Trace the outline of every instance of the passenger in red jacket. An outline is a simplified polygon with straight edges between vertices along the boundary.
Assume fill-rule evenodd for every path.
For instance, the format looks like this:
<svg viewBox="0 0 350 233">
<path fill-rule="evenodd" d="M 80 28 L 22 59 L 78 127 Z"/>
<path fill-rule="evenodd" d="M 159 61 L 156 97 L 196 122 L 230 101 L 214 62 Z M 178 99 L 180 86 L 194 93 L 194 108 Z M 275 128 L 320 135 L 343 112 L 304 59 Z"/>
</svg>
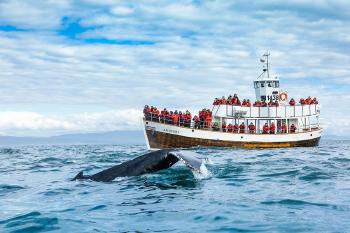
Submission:
<svg viewBox="0 0 350 233">
<path fill-rule="evenodd" d="M 173 125 L 178 125 L 179 121 L 179 116 L 176 110 L 172 116 L 172 121 Z"/>
<path fill-rule="evenodd" d="M 192 116 L 190 112 L 187 110 L 186 109 L 185 120 L 185 127 L 190 127 L 191 125 L 191 120 Z"/>
<path fill-rule="evenodd" d="M 299 102 L 301 105 L 305 105 L 306 103 L 304 99 L 302 97 Z"/>
<path fill-rule="evenodd" d="M 289 101 L 289 103 L 291 106 L 295 106 L 296 102 L 293 98 Z"/>
<path fill-rule="evenodd" d="M 274 106 L 274 101 L 273 103 L 272 98 L 268 103 L 269 108 L 270 107 Z"/>
<path fill-rule="evenodd" d="M 248 127 L 249 131 L 249 133 L 254 134 L 256 129 L 255 125 L 251 122 Z"/>
<path fill-rule="evenodd" d="M 219 105 L 220 104 L 220 100 L 217 98 L 216 97 L 213 103 L 213 105 Z"/>
<path fill-rule="evenodd" d="M 234 133 L 238 133 L 239 128 L 238 124 L 235 124 L 233 127 L 233 131 Z"/>
<path fill-rule="evenodd" d="M 212 117 L 211 119 L 211 114 L 207 114 L 206 118 L 205 119 L 205 128 L 209 129 L 211 125 Z"/>
<path fill-rule="evenodd" d="M 146 120 L 151 120 L 151 108 L 147 105 L 145 105 L 143 112 L 145 116 Z"/>
<path fill-rule="evenodd" d="M 276 128 L 275 124 L 272 122 L 270 126 L 270 134 L 275 134 Z"/>
<path fill-rule="evenodd" d="M 154 107 L 152 111 L 152 120 L 155 121 L 159 122 L 159 117 L 160 113 L 158 109 L 155 107 Z"/>
<path fill-rule="evenodd" d="M 244 123 L 243 121 L 239 127 L 239 133 L 245 133 L 245 129 L 246 127 Z"/>
<path fill-rule="evenodd" d="M 263 127 L 263 134 L 268 134 L 269 132 L 269 127 L 267 123 L 265 123 Z"/>
<path fill-rule="evenodd" d="M 309 105 L 312 104 L 312 100 L 310 96 L 307 96 L 309 97 L 305 100 L 305 104 Z"/>
<path fill-rule="evenodd" d="M 318 104 L 318 102 L 315 96 L 312 101 L 312 104 Z"/>
<path fill-rule="evenodd" d="M 290 127 L 290 133 L 295 133 L 297 128 L 296 127 L 293 123 Z"/>
<path fill-rule="evenodd" d="M 286 133 L 287 131 L 287 126 L 284 122 L 281 127 L 281 133 Z"/>
<path fill-rule="evenodd" d="M 249 99 L 248 99 L 246 103 L 247 108 L 248 107 L 251 107 L 251 103 Z"/>
<path fill-rule="evenodd" d="M 252 105 L 255 107 L 261 107 L 262 105 L 261 101 L 257 100 L 259 101 L 257 101 Z"/>
<path fill-rule="evenodd" d="M 225 132 L 226 132 L 226 123 L 224 121 L 222 124 L 222 131 Z"/>
<path fill-rule="evenodd" d="M 230 123 L 227 127 L 227 131 L 231 133 L 233 132 L 233 125 Z"/>
</svg>

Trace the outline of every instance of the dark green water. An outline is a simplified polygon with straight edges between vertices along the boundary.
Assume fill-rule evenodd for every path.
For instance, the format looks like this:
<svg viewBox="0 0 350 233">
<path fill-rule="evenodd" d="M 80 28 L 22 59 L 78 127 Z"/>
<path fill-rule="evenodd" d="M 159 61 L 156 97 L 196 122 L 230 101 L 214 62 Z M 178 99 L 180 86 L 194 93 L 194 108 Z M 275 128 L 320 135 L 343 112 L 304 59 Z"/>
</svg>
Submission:
<svg viewBox="0 0 350 233">
<path fill-rule="evenodd" d="M 123 178 L 110 183 L 101 183 L 89 181 L 70 181 L 80 170 L 84 170 L 87 175 L 135 157 L 146 152 L 145 146 L 28 146 L 5 148 L 0 148 L 0 232 L 42 232 L 46 231 L 59 232 L 350 232 L 350 143 L 346 141 L 322 141 L 318 148 L 302 148 L 259 150 L 201 148 L 193 150 L 210 159 L 211 163 L 206 165 L 212 175 L 203 179 L 196 178 L 188 168 L 181 164 L 160 172 L 139 177 Z"/>
</svg>

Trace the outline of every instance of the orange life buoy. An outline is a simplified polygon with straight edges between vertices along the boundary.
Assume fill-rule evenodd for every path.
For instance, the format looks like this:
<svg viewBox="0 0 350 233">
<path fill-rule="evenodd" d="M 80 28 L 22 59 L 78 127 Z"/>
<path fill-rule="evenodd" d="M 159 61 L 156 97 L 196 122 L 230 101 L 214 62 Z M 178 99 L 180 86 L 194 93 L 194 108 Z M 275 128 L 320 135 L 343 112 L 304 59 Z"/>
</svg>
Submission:
<svg viewBox="0 0 350 233">
<path fill-rule="evenodd" d="M 286 92 L 284 92 L 279 95 L 280 100 L 284 101 L 288 99 L 288 96 Z"/>
</svg>

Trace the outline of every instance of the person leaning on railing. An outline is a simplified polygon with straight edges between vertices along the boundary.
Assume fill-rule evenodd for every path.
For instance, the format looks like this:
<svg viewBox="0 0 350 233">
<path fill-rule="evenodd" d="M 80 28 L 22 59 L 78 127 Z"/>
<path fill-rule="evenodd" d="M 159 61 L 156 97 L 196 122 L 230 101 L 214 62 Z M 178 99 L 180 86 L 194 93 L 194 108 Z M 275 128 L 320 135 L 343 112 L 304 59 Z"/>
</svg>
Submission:
<svg viewBox="0 0 350 233">
<path fill-rule="evenodd" d="M 255 125 L 251 122 L 248 127 L 249 131 L 249 133 L 254 134 L 256 129 Z"/>
<path fill-rule="evenodd" d="M 233 131 L 233 126 L 230 122 L 230 124 L 228 124 L 227 128 L 227 132 L 228 132 L 232 133 Z"/>
<path fill-rule="evenodd" d="M 275 134 L 276 128 L 274 123 L 272 122 L 270 126 L 270 130 L 269 128 L 270 131 L 270 134 Z"/>
<path fill-rule="evenodd" d="M 296 127 L 293 123 L 290 127 L 290 133 L 295 133 L 297 128 Z"/>
<path fill-rule="evenodd" d="M 200 120 L 198 116 L 196 114 L 193 118 L 194 126 L 195 129 L 199 129 L 200 125 Z"/>
<path fill-rule="evenodd" d="M 159 122 L 159 117 L 160 113 L 158 109 L 155 107 L 151 107 L 152 113 L 152 120 L 158 122 Z"/>
<path fill-rule="evenodd" d="M 233 128 L 233 132 L 236 133 L 240 132 L 239 131 L 239 126 L 236 122 L 236 124 L 234 124 Z"/>
<path fill-rule="evenodd" d="M 270 129 L 267 123 L 265 123 L 263 127 L 263 134 L 269 134 L 269 131 Z"/>
<path fill-rule="evenodd" d="M 289 100 L 289 105 L 294 106 L 295 106 L 296 102 L 292 97 L 290 101 Z"/>
<path fill-rule="evenodd" d="M 225 132 L 226 132 L 226 123 L 224 121 L 222 124 L 222 131 Z"/>
<path fill-rule="evenodd" d="M 244 123 L 243 121 L 239 127 L 239 133 L 245 133 L 245 129 L 246 127 Z"/>
<path fill-rule="evenodd" d="M 151 108 L 147 105 L 145 105 L 143 112 L 146 120 L 151 120 Z"/>
</svg>

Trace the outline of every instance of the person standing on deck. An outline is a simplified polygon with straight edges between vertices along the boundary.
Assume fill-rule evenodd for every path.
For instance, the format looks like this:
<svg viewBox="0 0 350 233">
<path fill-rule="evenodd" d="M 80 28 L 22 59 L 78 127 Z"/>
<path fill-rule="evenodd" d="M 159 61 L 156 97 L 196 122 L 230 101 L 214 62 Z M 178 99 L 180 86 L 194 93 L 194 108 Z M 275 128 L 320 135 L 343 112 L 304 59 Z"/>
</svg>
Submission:
<svg viewBox="0 0 350 233">
<path fill-rule="evenodd" d="M 254 134 L 256 129 L 255 125 L 251 122 L 248 127 L 249 131 L 249 133 Z"/>
<path fill-rule="evenodd" d="M 270 126 L 270 134 L 275 134 L 276 128 L 275 124 L 274 123 L 273 121 Z"/>
<path fill-rule="evenodd" d="M 245 125 L 243 121 L 242 123 L 239 127 L 240 130 L 238 131 L 241 133 L 245 133 Z"/>
</svg>

